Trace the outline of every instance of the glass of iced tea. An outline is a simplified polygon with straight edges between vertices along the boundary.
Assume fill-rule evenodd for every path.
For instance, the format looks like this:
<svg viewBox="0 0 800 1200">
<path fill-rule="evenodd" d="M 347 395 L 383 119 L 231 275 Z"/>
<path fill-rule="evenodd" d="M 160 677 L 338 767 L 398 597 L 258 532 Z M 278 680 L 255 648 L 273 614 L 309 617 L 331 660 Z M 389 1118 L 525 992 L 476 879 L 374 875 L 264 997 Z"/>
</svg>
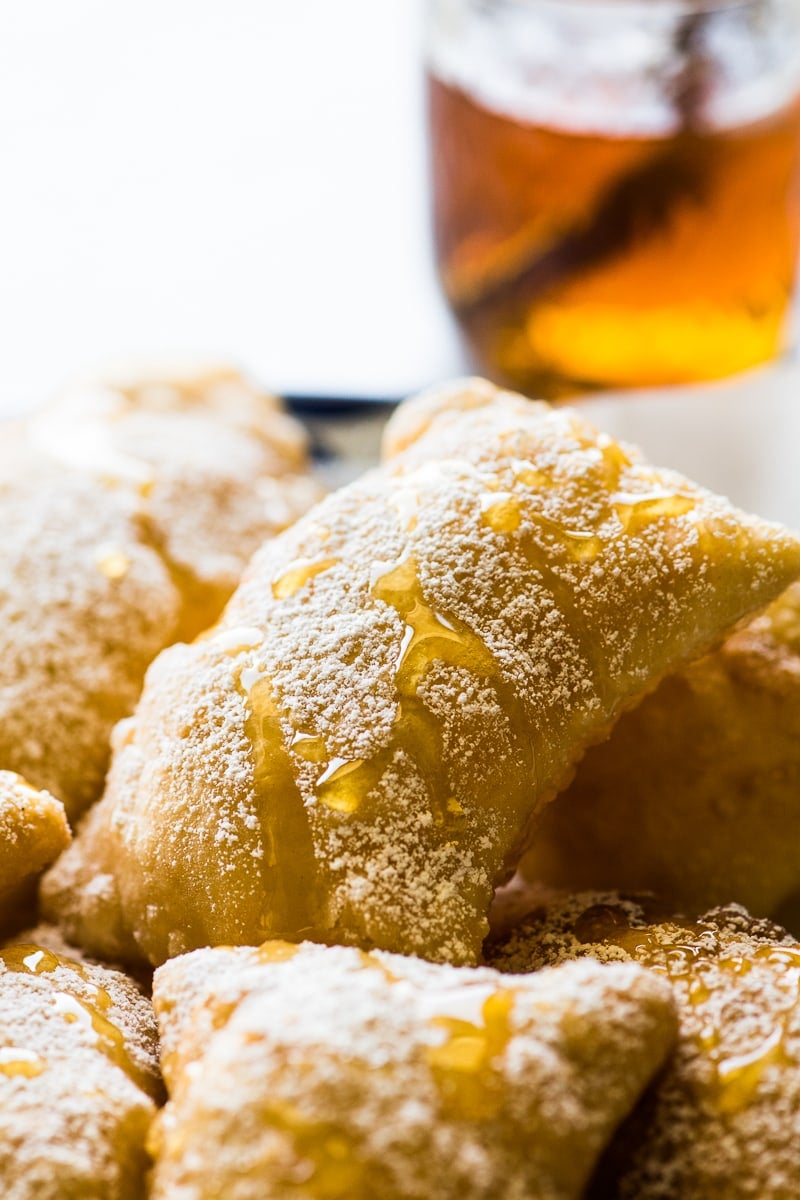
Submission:
<svg viewBox="0 0 800 1200">
<path fill-rule="evenodd" d="M 604 387 L 679 383 L 723 376 L 768 359 L 784 349 L 798 257 L 800 222 L 800 0 L 429 0 L 427 55 L 436 248 L 443 285 L 478 365 L 500 380 L 552 398 Z"/>
</svg>

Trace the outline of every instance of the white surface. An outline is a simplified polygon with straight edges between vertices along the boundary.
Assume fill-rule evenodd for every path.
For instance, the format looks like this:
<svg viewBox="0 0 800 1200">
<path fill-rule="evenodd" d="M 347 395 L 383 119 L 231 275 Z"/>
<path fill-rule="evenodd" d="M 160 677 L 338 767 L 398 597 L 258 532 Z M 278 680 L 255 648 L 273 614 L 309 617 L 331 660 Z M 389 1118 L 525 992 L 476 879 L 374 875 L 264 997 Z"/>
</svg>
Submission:
<svg viewBox="0 0 800 1200">
<path fill-rule="evenodd" d="M 175 349 L 211 352 L 240 360 L 278 390 L 400 394 L 458 370 L 461 360 L 451 323 L 437 289 L 430 257 L 420 40 L 420 0 L 140 0 L 125 5 L 101 0 L 5 0 L 0 6 L 0 411 L 16 410 L 55 388 L 64 377 L 112 353 Z"/>
</svg>

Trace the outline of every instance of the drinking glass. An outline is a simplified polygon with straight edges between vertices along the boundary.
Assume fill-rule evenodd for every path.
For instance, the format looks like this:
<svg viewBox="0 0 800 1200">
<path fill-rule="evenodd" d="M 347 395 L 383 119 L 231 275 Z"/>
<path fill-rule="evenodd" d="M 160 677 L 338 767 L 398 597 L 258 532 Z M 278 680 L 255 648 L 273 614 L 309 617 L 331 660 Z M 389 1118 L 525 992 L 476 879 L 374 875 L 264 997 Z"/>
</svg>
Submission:
<svg viewBox="0 0 800 1200">
<path fill-rule="evenodd" d="M 797 264 L 800 221 L 800 0 L 428 0 L 427 46 L 429 111 L 437 258 L 444 288 L 478 366 L 499 380 L 551 398 L 603 387 L 670 384 L 724 376 L 770 358 L 784 349 Z"/>
</svg>

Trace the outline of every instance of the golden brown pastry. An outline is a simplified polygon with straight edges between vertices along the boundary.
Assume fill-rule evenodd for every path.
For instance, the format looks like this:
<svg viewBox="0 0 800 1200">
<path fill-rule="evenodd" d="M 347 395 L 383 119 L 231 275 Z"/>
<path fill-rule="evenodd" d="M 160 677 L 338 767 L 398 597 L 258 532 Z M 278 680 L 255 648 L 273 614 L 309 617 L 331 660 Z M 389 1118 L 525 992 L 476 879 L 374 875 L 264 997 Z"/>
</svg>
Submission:
<svg viewBox="0 0 800 1200">
<path fill-rule="evenodd" d="M 121 973 L 80 959 L 76 951 L 64 949 L 48 930 L 38 930 L 29 935 L 37 940 L 0 949 L 0 1176 L 3 1200 L 141 1200 L 147 1163 L 145 1140 L 160 1094 L 155 1023 L 151 1005 L 132 981 Z"/>
<path fill-rule="evenodd" d="M 218 626 L 194 645 L 174 647 L 152 665 L 136 715 L 118 727 L 106 795 L 45 882 L 45 905 L 72 938 L 106 955 L 159 961 L 199 945 L 259 943 L 267 936 L 375 946 L 457 964 L 478 960 L 493 890 L 515 865 L 537 811 L 565 784 L 587 745 L 605 736 L 616 717 L 673 666 L 700 653 L 745 615 L 783 589 L 800 568 L 800 546 L 787 532 L 744 515 L 673 473 L 656 470 L 571 413 L 470 381 L 402 408 L 387 437 L 408 444 L 381 468 L 331 497 L 257 554 Z"/>
<path fill-rule="evenodd" d="M 652 889 L 673 911 L 700 912 L 711 905 L 735 899 L 756 915 L 772 915 L 800 889 L 800 584 L 795 584 L 744 629 L 732 635 L 720 649 L 667 679 L 632 712 L 622 718 L 606 743 L 588 751 L 572 784 L 546 811 L 521 868 L 525 877 L 554 887 Z"/>
<path fill-rule="evenodd" d="M 587 956 L 607 961 L 635 960 L 671 983 L 680 1013 L 679 1043 L 665 1070 L 613 1143 L 588 1195 L 593 1200 L 784 1200 L 798 1196 L 798 1139 L 800 1135 L 800 944 L 771 922 L 752 918 L 739 905 L 716 909 L 692 922 L 684 920 L 648 921 L 641 904 L 614 894 L 585 894 L 550 902 L 507 938 L 489 947 L 487 958 L 496 969 L 513 975 Z"/>
<path fill-rule="evenodd" d="M 159 650 L 180 636 L 193 635 L 218 614 L 253 549 L 311 504 L 316 492 L 305 471 L 304 442 L 300 429 L 231 370 L 217 369 L 173 379 L 168 376 L 82 384 L 26 424 L 5 427 L 0 440 L 0 763 L 59 797 L 73 820 L 99 793 L 109 756 L 109 736 L 114 723 L 133 708 L 146 667 Z"/>
<path fill-rule="evenodd" d="M 218 363 L 156 361 L 150 366 L 137 362 L 72 384 L 33 423 L 33 441 L 50 456 L 81 473 L 137 489 L 146 532 L 168 566 L 183 600 L 180 637 L 191 638 L 213 622 L 236 586 L 249 559 L 264 540 L 282 530 L 320 498 L 321 489 L 309 474 L 306 432 L 284 410 L 280 400 L 256 387 L 235 369 Z"/>
<path fill-rule="evenodd" d="M 35 883 L 42 871 L 53 862 L 70 841 L 70 833 L 63 805 L 48 793 L 33 789 L 20 775 L 0 769 L 0 932 L 8 932 L 24 923 L 35 895 Z"/>
<path fill-rule="evenodd" d="M 271 942 L 260 948 L 204 950 L 169 962 L 156 973 L 154 989 L 170 1098 L 149 1143 L 155 1159 L 152 1200 L 263 1200 L 371 1200 L 378 1195 L 386 1200 L 578 1200 L 602 1147 L 671 1049 L 676 1023 L 668 987 L 632 964 L 605 967 L 584 962 L 525 978 L 505 979 L 493 971 L 434 966 L 411 958 L 339 948 Z"/>
</svg>

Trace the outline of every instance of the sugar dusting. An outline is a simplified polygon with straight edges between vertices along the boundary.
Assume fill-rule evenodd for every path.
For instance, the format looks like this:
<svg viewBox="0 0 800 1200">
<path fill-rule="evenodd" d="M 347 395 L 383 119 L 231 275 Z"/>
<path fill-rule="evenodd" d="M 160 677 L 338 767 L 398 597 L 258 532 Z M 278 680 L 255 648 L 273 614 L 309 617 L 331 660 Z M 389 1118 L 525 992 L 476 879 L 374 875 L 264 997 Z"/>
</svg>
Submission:
<svg viewBox="0 0 800 1200">
<path fill-rule="evenodd" d="M 173 639 L 193 634 L 216 618 L 254 549 L 311 504 L 318 494 L 307 474 L 303 435 L 270 398 L 263 397 L 231 371 L 219 370 L 156 383 L 147 376 L 117 384 L 92 380 L 71 389 L 28 423 L 5 428 L 0 449 L 0 762 L 61 798 L 73 820 L 99 793 L 107 764 L 109 735 L 113 724 L 132 710 L 148 663 Z"/>
<path fill-rule="evenodd" d="M 172 649 L 152 666 L 137 714 L 119 738 L 105 799 L 45 885 L 46 904 L 75 938 L 107 954 L 134 953 L 158 962 L 193 945 L 260 941 L 269 936 L 339 941 L 416 953 L 439 961 L 474 962 L 479 954 L 492 892 L 518 854 L 533 814 L 562 787 L 586 746 L 604 736 L 616 716 L 680 661 L 693 657 L 800 572 L 800 550 L 787 532 L 738 513 L 724 501 L 668 472 L 655 470 L 572 414 L 470 383 L 401 408 L 393 438 L 407 447 L 379 469 L 328 499 L 257 554 L 226 610 L 219 628 L 260 630 L 263 643 L 234 648 L 211 639 Z M 486 520 L 485 492 L 511 493 L 520 519 L 499 530 Z M 276 597 L 272 584 L 300 562 L 311 565 Z M 393 500 L 411 492 L 419 498 L 411 526 Z M 109 903 L 94 888 L 96 876 L 114 879 Z"/>
<path fill-rule="evenodd" d="M 0 1169 L 4 1195 L 11 1200 L 68 1195 L 114 1196 L 118 1200 L 136 1200 L 142 1193 L 147 1162 L 143 1143 L 160 1094 L 155 1023 L 151 1005 L 135 984 L 121 973 L 84 960 L 52 930 L 42 926 L 23 935 L 25 944 L 11 943 L 0 951 L 0 1108 Z"/>
<path fill-rule="evenodd" d="M 578 1200 L 599 1151 L 667 1052 L 675 1032 L 668 987 L 632 964 L 605 968 L 586 962 L 510 980 L 489 969 L 458 969 L 382 953 L 367 955 L 351 949 L 269 943 L 259 949 L 197 951 L 158 970 L 153 987 L 171 1099 L 157 1124 L 152 1145 L 159 1155 L 152 1188 L 155 1199 L 179 1194 L 189 1200 L 235 1187 L 241 1200 L 264 1195 L 349 1196 L 473 1198 L 542 1196 L 552 1200 Z"/>
<path fill-rule="evenodd" d="M 529 917 L 516 931 L 488 947 L 487 959 L 503 972 L 537 971 L 545 966 L 588 957 L 605 961 L 636 960 L 671 983 L 679 1009 L 680 1033 L 676 1052 L 647 1105 L 618 1136 L 598 1182 L 598 1195 L 611 1194 L 625 1200 L 702 1200 L 717 1194 L 733 1200 L 778 1200 L 796 1191 L 796 1145 L 800 1130 L 800 943 L 769 921 L 753 919 L 736 904 L 713 910 L 696 921 L 648 921 L 641 903 L 612 893 L 585 893 L 547 904 Z"/>
</svg>

